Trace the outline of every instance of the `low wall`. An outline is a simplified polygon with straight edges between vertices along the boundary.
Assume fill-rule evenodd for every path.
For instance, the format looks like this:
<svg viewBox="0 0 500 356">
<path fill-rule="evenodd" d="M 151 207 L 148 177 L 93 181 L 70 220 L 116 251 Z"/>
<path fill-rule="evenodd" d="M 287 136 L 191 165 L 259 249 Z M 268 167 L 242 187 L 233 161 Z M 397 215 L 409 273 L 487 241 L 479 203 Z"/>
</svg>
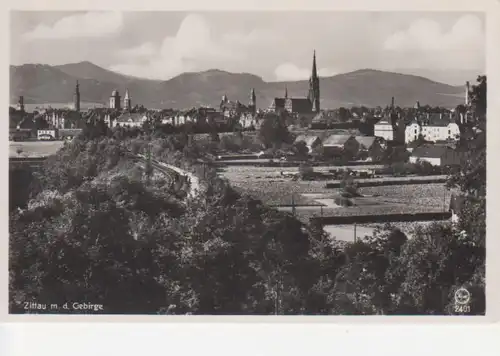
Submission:
<svg viewBox="0 0 500 356">
<path fill-rule="evenodd" d="M 247 160 L 249 161 L 241 160 L 236 162 L 231 160 L 225 161 L 221 160 L 217 160 L 214 164 L 221 166 L 244 166 L 267 167 L 298 167 L 304 162 L 292 161 L 281 161 L 275 158 L 274 162 L 264 161 L 257 162 L 254 160 Z M 376 162 L 368 162 L 353 161 L 349 162 L 307 162 L 314 167 L 321 166 L 326 166 L 328 165 L 334 167 L 358 166 L 377 165 L 380 163 Z"/>
<path fill-rule="evenodd" d="M 37 162 L 42 162 L 46 160 L 48 158 L 45 156 L 41 157 L 9 157 L 9 162 L 32 162 L 30 161 Z"/>
<path fill-rule="evenodd" d="M 346 216 L 333 216 L 313 217 L 309 218 L 311 222 L 318 222 L 324 225 L 335 225 L 371 223 L 401 222 L 424 221 L 439 221 L 446 220 L 451 218 L 451 212 L 431 212 L 427 213 L 401 214 L 368 215 Z"/>
<path fill-rule="evenodd" d="M 444 183 L 447 181 L 447 178 L 435 177 L 434 178 L 418 179 L 411 178 L 409 179 L 399 179 L 381 180 L 375 179 L 372 181 L 369 180 L 361 181 L 354 180 L 358 187 L 370 187 L 383 186 L 400 185 L 421 184 Z M 341 182 L 339 181 L 337 182 L 333 182 L 325 184 L 325 188 L 330 189 L 341 188 Z"/>
<path fill-rule="evenodd" d="M 264 155 L 263 155 L 259 157 L 257 154 L 243 154 L 239 155 L 221 155 L 217 157 L 217 161 L 222 161 L 241 160 L 249 160 L 262 159 L 269 158 Z"/>
</svg>

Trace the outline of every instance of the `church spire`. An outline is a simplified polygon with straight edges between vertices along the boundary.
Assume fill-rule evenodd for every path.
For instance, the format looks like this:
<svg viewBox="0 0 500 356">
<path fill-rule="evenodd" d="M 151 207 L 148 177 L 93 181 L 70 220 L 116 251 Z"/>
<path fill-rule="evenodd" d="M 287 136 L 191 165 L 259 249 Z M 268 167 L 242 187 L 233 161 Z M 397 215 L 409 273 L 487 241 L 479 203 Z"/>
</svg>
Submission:
<svg viewBox="0 0 500 356">
<path fill-rule="evenodd" d="M 252 109 L 255 114 L 256 108 L 256 96 L 254 88 L 252 88 L 250 95 L 250 106 Z"/>
<path fill-rule="evenodd" d="M 316 58 L 316 54 L 315 49 L 313 53 L 313 58 L 312 73 L 311 78 L 317 78 L 317 73 Z"/>
<path fill-rule="evenodd" d="M 285 91 L 284 98 L 287 99 L 288 97 L 288 93 L 287 86 L 285 86 Z"/>
<path fill-rule="evenodd" d="M 80 111 L 80 96 L 79 83 L 77 79 L 76 83 L 74 95 L 74 110 L 78 112 Z"/>
<path fill-rule="evenodd" d="M 313 53 L 313 58 L 312 71 L 309 86 L 309 92 L 308 97 L 311 104 L 312 111 L 316 112 L 320 112 L 320 95 L 319 78 L 317 74 L 316 55 L 315 49 Z"/>
<path fill-rule="evenodd" d="M 125 109 L 130 111 L 132 107 L 131 99 L 128 88 L 127 88 L 125 93 L 124 102 L 124 107 Z"/>
</svg>

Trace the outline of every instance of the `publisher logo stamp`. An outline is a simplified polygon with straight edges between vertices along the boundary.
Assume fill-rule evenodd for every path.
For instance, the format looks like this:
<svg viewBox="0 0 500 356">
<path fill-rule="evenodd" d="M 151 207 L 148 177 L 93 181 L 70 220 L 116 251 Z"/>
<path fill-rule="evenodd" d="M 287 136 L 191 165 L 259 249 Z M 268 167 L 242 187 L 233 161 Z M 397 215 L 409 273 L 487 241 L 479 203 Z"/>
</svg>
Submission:
<svg viewBox="0 0 500 356">
<path fill-rule="evenodd" d="M 461 286 L 455 293 L 455 303 L 461 305 L 465 305 L 469 303 L 470 299 L 470 292 L 466 289 L 462 287 Z"/>
</svg>

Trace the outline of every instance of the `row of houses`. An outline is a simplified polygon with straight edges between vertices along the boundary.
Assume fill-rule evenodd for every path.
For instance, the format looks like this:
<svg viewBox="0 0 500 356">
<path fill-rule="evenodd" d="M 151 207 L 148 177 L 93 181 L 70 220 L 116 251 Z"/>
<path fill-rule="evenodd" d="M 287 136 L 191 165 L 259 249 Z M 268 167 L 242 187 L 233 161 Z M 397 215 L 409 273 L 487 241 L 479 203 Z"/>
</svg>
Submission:
<svg viewBox="0 0 500 356">
<path fill-rule="evenodd" d="M 380 137 L 343 134 L 334 134 L 327 136 L 323 139 L 316 135 L 301 135 L 297 136 L 294 143 L 304 142 L 310 153 L 321 151 L 325 157 L 334 157 L 343 156 L 349 158 L 356 158 L 365 159 L 369 157 L 381 157 L 388 146 L 386 141 Z M 409 145 L 407 149 L 410 155 L 409 160 L 410 163 L 427 162 L 435 166 L 450 166 L 460 164 L 464 157 L 464 153 L 449 144 L 441 144 L 427 143 L 419 146 Z"/>
<path fill-rule="evenodd" d="M 439 113 L 432 114 L 429 113 L 413 118 L 408 122 L 398 116 L 395 117 L 387 116 L 379 120 L 374 126 L 374 135 L 388 141 L 396 141 L 407 144 L 422 138 L 426 141 L 432 142 L 445 141 L 457 141 L 460 137 L 460 128 L 457 122 L 452 116 Z"/>
<path fill-rule="evenodd" d="M 300 142 L 304 142 L 310 154 L 321 149 L 323 155 L 328 157 L 343 156 L 347 156 L 350 158 L 354 158 L 364 154 L 368 157 L 376 156 L 382 153 L 386 149 L 386 145 L 383 139 L 372 136 L 362 136 L 346 134 L 334 134 L 326 136 L 322 139 L 316 135 L 300 135 L 295 138 L 294 145 Z"/>
</svg>

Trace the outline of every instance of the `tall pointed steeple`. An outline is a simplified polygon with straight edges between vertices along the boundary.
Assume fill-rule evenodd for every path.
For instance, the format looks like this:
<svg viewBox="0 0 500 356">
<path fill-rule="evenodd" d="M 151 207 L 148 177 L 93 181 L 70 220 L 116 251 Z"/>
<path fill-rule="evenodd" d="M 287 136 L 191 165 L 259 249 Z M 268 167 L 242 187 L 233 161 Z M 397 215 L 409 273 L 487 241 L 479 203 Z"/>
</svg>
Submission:
<svg viewBox="0 0 500 356">
<path fill-rule="evenodd" d="M 319 78 L 317 74 L 316 53 L 314 49 L 313 56 L 312 72 L 311 74 L 309 86 L 309 92 L 308 97 L 312 105 L 312 111 L 316 112 L 320 112 L 320 95 Z"/>
<path fill-rule="evenodd" d="M 126 90 L 124 98 L 124 108 L 127 110 L 131 110 L 132 105 L 131 100 L 131 99 L 128 88 Z"/>
<path fill-rule="evenodd" d="M 287 99 L 288 97 L 288 93 L 287 86 L 285 86 L 285 91 L 284 98 Z"/>
<path fill-rule="evenodd" d="M 253 110 L 254 114 L 256 110 L 256 96 L 254 88 L 252 88 L 250 95 L 250 106 Z"/>
<path fill-rule="evenodd" d="M 314 78 L 317 78 L 317 74 L 316 57 L 316 53 L 314 49 L 313 55 L 313 59 L 312 72 L 312 76 L 310 77 Z"/>
<path fill-rule="evenodd" d="M 74 110 L 78 112 L 80 111 L 80 95 L 79 84 L 78 80 L 77 80 L 75 88 L 74 97 Z"/>
</svg>

